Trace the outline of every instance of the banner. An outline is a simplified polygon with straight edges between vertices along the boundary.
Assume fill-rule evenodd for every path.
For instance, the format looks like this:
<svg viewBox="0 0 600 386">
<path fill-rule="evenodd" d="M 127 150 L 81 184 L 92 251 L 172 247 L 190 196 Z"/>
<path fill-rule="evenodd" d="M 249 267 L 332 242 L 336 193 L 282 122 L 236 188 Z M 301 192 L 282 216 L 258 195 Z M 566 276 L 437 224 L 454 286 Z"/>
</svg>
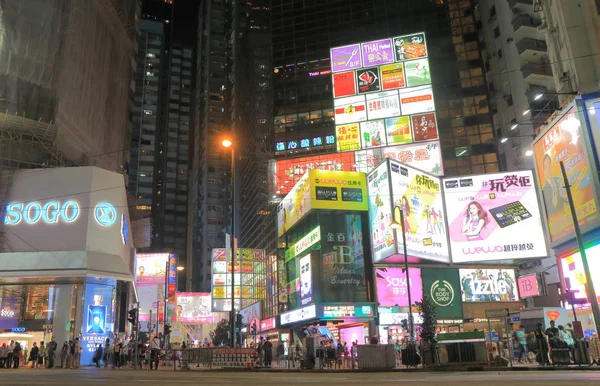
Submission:
<svg viewBox="0 0 600 386">
<path fill-rule="evenodd" d="M 579 224 L 584 231 L 597 222 L 599 218 L 597 206 L 595 199 L 594 177 L 586 156 L 584 138 L 582 134 L 581 122 L 575 110 L 577 106 L 576 104 L 535 142 L 533 146 L 538 180 L 542 190 L 542 204 L 545 209 L 551 243 L 555 243 L 574 237 L 573 220 L 571 215 L 559 162 L 564 161 L 565 167 L 578 217 Z"/>
<path fill-rule="evenodd" d="M 503 173 L 472 176 L 444 180 L 444 192 L 453 259 L 454 263 L 507 260 L 536 258 L 548 256 L 538 203 L 536 189 L 531 171 L 516 171 Z"/>
<path fill-rule="evenodd" d="M 165 282 L 166 269 L 170 256 L 168 253 L 137 253 L 136 256 L 136 278 L 135 276 L 136 283 L 145 283 L 164 284 Z"/>
<path fill-rule="evenodd" d="M 459 269 L 460 274 L 462 297 L 463 302 L 490 302 L 519 301 L 516 278 L 513 269 Z"/>
<path fill-rule="evenodd" d="M 175 322 L 192 323 L 208 323 L 212 322 L 211 301 L 211 293 L 203 293 L 181 292 L 177 294 L 177 309 L 175 315 Z"/>
<path fill-rule="evenodd" d="M 407 255 L 442 262 L 449 262 L 449 252 L 445 226 L 441 187 L 441 180 L 434 176 L 429 175 L 395 161 L 389 160 L 392 191 L 393 205 L 402 209 L 404 216 L 404 223 L 402 227 L 405 231 Z M 398 229 L 397 243 L 398 247 L 398 253 L 403 253 L 401 233 L 403 229 Z M 400 222 L 399 212 L 394 220 Z"/>
<path fill-rule="evenodd" d="M 373 255 L 373 262 L 378 262 L 390 256 L 395 252 L 394 243 L 394 233 L 390 226 L 392 219 L 391 192 L 388 166 L 387 162 L 381 165 L 368 175 L 369 218 L 371 225 L 371 239 Z"/>
<path fill-rule="evenodd" d="M 429 297 L 436 306 L 436 319 L 463 319 L 461 296 L 461 291 L 459 271 L 452 268 L 442 269 L 422 268 L 421 274 L 423 285 L 423 293 L 425 297 Z"/>
<path fill-rule="evenodd" d="M 401 268 L 384 267 L 386 268 L 376 268 L 377 297 L 380 306 L 392 306 L 409 307 L 408 296 L 408 289 L 405 270 Z M 423 288 L 420 268 L 408 268 L 409 276 L 411 291 L 410 290 L 412 305 L 414 306 L 416 302 L 422 301 L 423 295 Z"/>
</svg>

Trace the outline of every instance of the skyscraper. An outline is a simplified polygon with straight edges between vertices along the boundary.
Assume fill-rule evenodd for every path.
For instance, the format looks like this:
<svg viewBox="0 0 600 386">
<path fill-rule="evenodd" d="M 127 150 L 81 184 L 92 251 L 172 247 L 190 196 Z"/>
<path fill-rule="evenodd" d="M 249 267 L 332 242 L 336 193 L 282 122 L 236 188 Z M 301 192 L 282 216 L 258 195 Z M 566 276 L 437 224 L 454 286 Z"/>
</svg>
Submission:
<svg viewBox="0 0 600 386">
<path fill-rule="evenodd" d="M 433 81 L 438 125 L 445 175 L 449 176 L 498 171 L 497 151 L 483 70 L 483 62 L 478 41 L 473 2 L 469 0 L 429 1 L 416 0 L 348 1 L 332 1 L 328 2 L 306 1 L 301 3 L 289 0 L 272 1 L 275 112 L 274 130 L 277 159 L 298 157 L 304 155 L 336 152 L 335 142 L 329 140 L 335 133 L 329 58 L 329 49 L 333 47 L 416 32 L 425 32 L 430 53 L 431 77 Z M 304 138 L 325 137 L 319 146 L 302 147 L 297 144 Z M 276 186 L 273 193 L 279 194 Z"/>
</svg>

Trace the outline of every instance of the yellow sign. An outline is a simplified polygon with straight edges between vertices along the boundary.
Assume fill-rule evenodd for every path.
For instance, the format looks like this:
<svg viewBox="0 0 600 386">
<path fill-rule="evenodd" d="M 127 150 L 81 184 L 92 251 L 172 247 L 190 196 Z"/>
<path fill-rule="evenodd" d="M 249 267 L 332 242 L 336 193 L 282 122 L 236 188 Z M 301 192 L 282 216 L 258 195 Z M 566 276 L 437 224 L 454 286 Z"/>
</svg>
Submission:
<svg viewBox="0 0 600 386">
<path fill-rule="evenodd" d="M 366 174 L 359 172 L 353 172 L 318 170 L 309 170 L 282 201 L 278 208 L 278 236 L 280 237 L 313 209 L 341 210 L 352 211 L 368 211 Z"/>
<path fill-rule="evenodd" d="M 360 131 L 358 122 L 336 126 L 337 148 L 338 151 L 353 151 L 361 149 L 360 140 Z"/>
</svg>

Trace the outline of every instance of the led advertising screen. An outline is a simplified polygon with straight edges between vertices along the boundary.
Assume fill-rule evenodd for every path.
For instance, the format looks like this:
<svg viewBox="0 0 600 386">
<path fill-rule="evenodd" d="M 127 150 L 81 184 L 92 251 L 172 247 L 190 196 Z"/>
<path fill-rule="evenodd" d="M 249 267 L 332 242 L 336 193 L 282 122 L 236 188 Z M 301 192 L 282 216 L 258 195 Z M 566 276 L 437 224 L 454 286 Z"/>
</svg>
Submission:
<svg viewBox="0 0 600 386">
<path fill-rule="evenodd" d="M 574 237 L 574 228 L 560 167 L 560 160 L 564 163 L 578 217 L 579 224 L 584 231 L 597 222 L 599 217 L 595 195 L 593 169 L 587 160 L 584 139 L 582 135 L 582 124 L 576 111 L 577 104 L 566 112 L 557 122 L 538 138 L 533 147 L 536 166 L 536 171 L 542 194 L 542 204 L 545 210 L 551 243 L 556 243 Z"/>
<path fill-rule="evenodd" d="M 333 48 L 331 51 L 333 92 L 335 112 L 335 124 L 342 129 L 337 132 L 338 151 L 348 151 L 423 141 L 430 141 L 438 138 L 438 133 L 431 77 L 424 32 L 409 35 L 361 43 L 359 51 L 355 45 Z M 360 123 L 360 141 L 356 141 L 354 134 L 359 126 L 351 126 L 352 134 L 349 138 L 347 125 Z"/>
<path fill-rule="evenodd" d="M 107 306 L 101 305 L 88 305 L 88 311 L 86 333 L 89 334 L 104 334 L 106 331 L 106 324 Z"/>
<path fill-rule="evenodd" d="M 588 299 L 587 293 L 585 288 L 586 280 L 582 261 L 580 253 L 578 252 L 574 254 L 560 259 L 559 258 L 564 279 L 564 288 L 567 290 L 574 291 L 576 299 Z M 588 258 L 588 263 L 598 301 L 600 304 L 600 261 L 597 257 L 600 252 L 600 245 L 595 245 L 586 249 L 586 255 Z"/>
<path fill-rule="evenodd" d="M 409 307 L 408 296 L 408 290 L 406 273 L 403 268 L 384 267 L 376 269 L 377 293 L 379 306 L 394 306 Z M 410 289 L 412 304 L 422 301 L 423 293 L 423 289 L 421 275 L 421 270 L 418 268 L 409 268 Z"/>
<path fill-rule="evenodd" d="M 444 191 L 453 262 L 457 263 L 487 261 L 496 261 L 535 258 L 548 256 L 536 190 L 531 170 L 472 176 L 448 179 L 444 179 Z"/>
<path fill-rule="evenodd" d="M 368 150 L 355 151 L 355 158 L 356 170 L 361 172 L 370 173 L 373 169 L 381 164 L 387 158 L 406 164 L 436 176 L 443 176 L 441 147 L 438 141 L 426 142 L 403 145 L 382 147 L 383 148 L 372 148 Z"/>
<path fill-rule="evenodd" d="M 371 225 L 371 238 L 373 253 L 373 261 L 378 262 L 394 253 L 394 234 L 389 225 L 392 221 L 391 193 L 389 172 L 387 163 L 383 163 L 368 175 L 369 217 Z"/>
<path fill-rule="evenodd" d="M 432 176 L 411 167 L 404 165 L 389 159 L 393 205 L 400 208 L 404 215 L 404 222 L 402 227 L 406 235 L 406 247 L 408 256 L 443 262 L 449 262 L 449 252 L 445 226 L 443 202 L 442 198 L 441 181 L 438 177 Z M 403 252 L 402 238 L 397 236 L 398 253 Z M 399 212 L 395 220 L 400 221 Z"/>
<path fill-rule="evenodd" d="M 283 159 L 270 162 L 270 176 L 271 180 L 270 187 L 271 194 L 286 194 L 290 192 L 293 187 L 304 175 L 309 170 L 349 171 L 355 171 L 355 156 L 354 152 L 346 152 L 323 155 L 319 155 L 289 159 Z"/>
<path fill-rule="evenodd" d="M 177 294 L 177 307 L 175 315 L 175 322 L 192 323 L 208 323 L 212 322 L 211 301 L 211 293 L 200 293 L 182 292 Z"/>
<path fill-rule="evenodd" d="M 459 269 L 461 284 L 462 302 L 497 302 L 518 301 L 519 299 L 515 274 L 513 269 Z"/>
<path fill-rule="evenodd" d="M 136 283 L 146 283 L 165 284 L 166 266 L 170 256 L 168 253 L 137 253 L 136 256 L 136 278 L 135 276 Z"/>
</svg>

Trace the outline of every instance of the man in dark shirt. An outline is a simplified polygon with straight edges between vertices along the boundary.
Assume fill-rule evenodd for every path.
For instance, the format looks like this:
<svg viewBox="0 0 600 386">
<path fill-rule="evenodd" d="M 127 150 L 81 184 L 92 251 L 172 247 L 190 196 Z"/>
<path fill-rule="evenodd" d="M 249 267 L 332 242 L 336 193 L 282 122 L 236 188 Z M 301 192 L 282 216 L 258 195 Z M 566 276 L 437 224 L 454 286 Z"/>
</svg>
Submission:
<svg viewBox="0 0 600 386">
<path fill-rule="evenodd" d="M 546 335 L 549 335 L 549 333 L 553 333 L 551 334 L 555 337 L 557 337 L 559 333 L 559 329 L 556 327 L 555 326 L 555 321 L 550 321 L 550 326 L 547 330 L 546 328 Z"/>
</svg>

